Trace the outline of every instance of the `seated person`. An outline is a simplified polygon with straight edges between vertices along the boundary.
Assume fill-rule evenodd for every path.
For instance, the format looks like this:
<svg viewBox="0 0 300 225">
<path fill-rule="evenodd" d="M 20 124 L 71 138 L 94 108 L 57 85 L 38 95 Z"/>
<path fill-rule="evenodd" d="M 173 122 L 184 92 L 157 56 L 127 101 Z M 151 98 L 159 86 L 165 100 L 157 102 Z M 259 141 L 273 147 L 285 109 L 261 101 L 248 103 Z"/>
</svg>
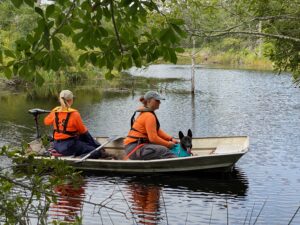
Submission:
<svg viewBox="0 0 300 225">
<path fill-rule="evenodd" d="M 159 109 L 161 99 L 164 100 L 158 92 L 152 91 L 148 91 L 145 95 L 140 98 L 140 101 L 144 104 L 141 108 L 135 112 L 131 119 L 131 128 L 127 136 L 124 141 L 126 155 L 125 160 L 127 158 L 135 160 L 149 160 L 154 159 L 173 158 L 177 157 L 168 149 L 171 148 L 178 142 L 160 128 L 160 124 L 158 120 L 154 111 Z M 135 121 L 135 116 L 136 112 L 140 112 L 140 114 Z"/>
<path fill-rule="evenodd" d="M 86 127 L 83 123 L 79 112 L 75 109 L 71 108 L 73 101 L 73 93 L 68 90 L 64 90 L 60 92 L 59 98 L 60 106 L 55 108 L 45 117 L 44 122 L 45 125 L 53 125 L 54 148 L 56 151 L 64 156 L 68 156 L 73 155 L 77 156 L 89 153 L 101 145 L 91 136 Z M 102 149 L 91 154 L 90 158 L 96 158 L 105 157 L 106 155 L 105 151 Z"/>
</svg>

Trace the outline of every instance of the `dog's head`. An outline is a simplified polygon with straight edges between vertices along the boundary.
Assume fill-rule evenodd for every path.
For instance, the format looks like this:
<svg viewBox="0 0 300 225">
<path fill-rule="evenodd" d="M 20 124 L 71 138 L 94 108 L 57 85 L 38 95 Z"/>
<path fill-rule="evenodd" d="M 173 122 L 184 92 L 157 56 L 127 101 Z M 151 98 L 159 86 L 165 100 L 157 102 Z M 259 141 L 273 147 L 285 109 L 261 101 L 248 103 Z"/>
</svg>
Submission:
<svg viewBox="0 0 300 225">
<path fill-rule="evenodd" d="M 184 136 L 184 135 L 180 130 L 179 133 L 180 144 L 182 148 L 183 149 L 189 153 L 191 154 L 192 144 L 192 132 L 189 128 L 187 135 L 188 136 Z"/>
</svg>

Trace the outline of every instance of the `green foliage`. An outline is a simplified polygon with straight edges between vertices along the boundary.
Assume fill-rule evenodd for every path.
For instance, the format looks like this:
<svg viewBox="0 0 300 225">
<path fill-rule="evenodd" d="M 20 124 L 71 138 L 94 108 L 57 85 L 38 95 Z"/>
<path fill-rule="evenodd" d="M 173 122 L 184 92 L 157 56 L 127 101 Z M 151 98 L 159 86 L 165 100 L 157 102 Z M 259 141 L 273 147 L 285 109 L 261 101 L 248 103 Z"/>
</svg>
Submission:
<svg viewBox="0 0 300 225">
<path fill-rule="evenodd" d="M 23 79 L 38 84 L 42 84 L 45 78 L 44 74 L 61 74 L 65 71 L 70 71 L 69 67 L 76 68 L 77 72 L 90 67 L 98 67 L 107 79 L 111 79 L 115 76 L 113 71 L 121 71 L 134 66 L 140 67 L 161 60 L 165 62 L 177 63 L 177 53 L 183 52 L 181 47 L 191 48 L 191 36 L 196 37 L 196 48 L 207 48 L 217 52 L 230 53 L 238 52 L 242 54 L 254 51 L 260 58 L 262 53 L 274 62 L 275 68 L 281 71 L 286 70 L 292 72 L 295 79 L 299 81 L 299 36 L 300 7 L 297 0 L 254 0 L 228 1 L 218 0 L 158 1 L 120 0 L 116 1 L 62 0 L 57 1 L 53 4 L 39 5 L 33 0 L 5 0 L 0 2 L 0 10 L 4 12 L 0 16 L 0 25 L 2 29 L 0 33 L 0 70 L 8 79 L 17 76 Z M 271 48 L 265 48 L 263 42 L 268 43 Z"/>
<path fill-rule="evenodd" d="M 251 0 L 232 1 L 214 0 L 210 1 L 200 0 L 190 0 L 186 1 L 169 1 L 169 7 L 173 17 L 183 18 L 190 36 L 197 37 L 197 43 L 196 47 L 208 47 L 212 49 L 223 49 L 224 53 L 236 51 L 237 48 L 244 49 L 251 51 L 255 50 L 260 53 L 263 46 L 262 42 L 268 43 L 270 48 L 265 49 L 264 55 L 274 62 L 275 68 L 279 71 L 290 71 L 292 72 L 296 82 L 299 82 L 300 64 L 299 56 L 300 48 L 300 32 L 299 28 L 300 24 L 300 12 L 299 1 L 295 0 Z M 186 39 L 182 44 L 190 48 L 192 47 L 190 39 Z M 230 38 L 232 43 L 227 42 Z M 232 42 L 234 39 L 236 43 Z"/>
<path fill-rule="evenodd" d="M 40 70 L 51 71 L 56 72 L 64 68 L 67 63 L 63 50 L 63 38 L 67 39 L 72 41 L 76 47 L 82 51 L 77 60 L 82 67 L 88 63 L 107 70 L 105 77 L 109 79 L 113 77 L 113 70 L 121 71 L 129 68 L 133 66 L 141 67 L 143 65 L 153 62 L 162 56 L 165 61 L 169 61 L 173 63 L 177 62 L 176 52 L 181 50 L 177 48 L 181 38 L 185 37 L 185 33 L 182 28 L 183 21 L 179 19 L 168 19 L 158 11 L 158 6 L 152 2 L 131 0 L 112 1 L 114 0 L 92 2 L 87 0 L 57 1 L 52 5 L 38 6 L 33 1 L 11 0 L 12 4 L 17 8 L 21 8 L 25 5 L 35 13 L 36 20 L 34 29 L 28 32 L 25 36 L 18 39 L 13 47 L 9 49 L 10 53 L 4 51 L 5 57 L 13 58 L 9 61 L 5 60 L 1 63 L 6 76 L 17 75 L 25 79 L 31 80 L 37 76 L 40 85 L 42 82 L 41 76 L 35 74 Z M 160 18 L 162 22 L 157 29 L 157 24 L 148 23 L 150 16 L 155 16 Z"/>
<path fill-rule="evenodd" d="M 24 150 L 14 150 L 4 146 L 0 152 L 1 157 L 5 156 L 13 160 L 13 164 L 8 168 L 2 168 L 0 171 L 0 197 L 1 201 L 0 212 L 0 220 L 6 224 L 30 224 L 30 217 L 35 216 L 38 220 L 37 224 L 47 224 L 47 210 L 52 202 L 56 202 L 57 198 L 57 195 L 54 190 L 57 185 L 64 184 L 65 182 L 78 184 L 81 180 L 79 174 L 59 160 L 50 161 L 48 160 L 35 160 L 33 156 L 31 155 L 27 157 L 19 157 L 24 154 Z M 77 221 L 81 221 L 79 217 Z"/>
</svg>

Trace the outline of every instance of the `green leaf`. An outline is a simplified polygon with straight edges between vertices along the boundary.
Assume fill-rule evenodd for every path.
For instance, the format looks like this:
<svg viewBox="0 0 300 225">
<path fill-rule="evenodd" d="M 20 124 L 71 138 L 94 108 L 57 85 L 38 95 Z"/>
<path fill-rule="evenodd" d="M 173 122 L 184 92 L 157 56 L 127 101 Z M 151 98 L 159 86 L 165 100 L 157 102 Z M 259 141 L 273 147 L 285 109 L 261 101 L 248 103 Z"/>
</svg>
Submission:
<svg viewBox="0 0 300 225">
<path fill-rule="evenodd" d="M 97 60 L 96 54 L 92 52 L 89 57 L 89 58 L 91 62 L 95 67 Z"/>
<path fill-rule="evenodd" d="M 24 39 L 20 39 L 16 41 L 16 47 L 18 51 L 21 51 L 30 49 L 31 45 Z"/>
<path fill-rule="evenodd" d="M 33 7 L 34 7 L 34 0 L 24 0 L 24 1 L 28 6 Z"/>
<path fill-rule="evenodd" d="M 98 58 L 98 65 L 100 68 L 105 67 L 107 63 L 105 62 L 107 62 L 105 57 L 101 57 L 103 58 Z"/>
<path fill-rule="evenodd" d="M 84 66 L 85 63 L 88 56 L 88 53 L 83 53 L 85 54 L 80 55 L 78 59 L 79 62 L 81 67 Z"/>
<path fill-rule="evenodd" d="M 5 67 L 4 69 L 4 73 L 6 77 L 6 78 L 10 79 L 12 76 L 12 72 L 10 68 L 9 67 Z"/>
<path fill-rule="evenodd" d="M 62 44 L 61 40 L 57 37 L 55 36 L 53 37 L 52 38 L 52 42 L 54 50 L 59 50 L 61 48 Z"/>
<path fill-rule="evenodd" d="M 28 80 L 30 79 L 31 72 L 30 74 L 29 70 L 29 66 L 26 64 L 22 66 L 21 67 L 19 71 L 19 76 Z"/>
<path fill-rule="evenodd" d="M 69 36 L 71 35 L 73 31 L 71 27 L 69 25 L 64 25 L 60 30 L 59 28 L 58 33 L 61 33 L 68 37 Z"/>
<path fill-rule="evenodd" d="M 11 1 L 16 8 L 18 8 L 22 5 L 23 1 L 24 0 L 11 0 Z"/>
<path fill-rule="evenodd" d="M 34 59 L 39 61 L 42 60 L 43 56 L 44 58 L 47 53 L 46 51 L 41 51 L 39 52 L 34 55 Z"/>
<path fill-rule="evenodd" d="M 71 24 L 72 27 L 76 29 L 84 29 L 85 27 L 86 26 L 82 23 L 78 21 L 73 21 Z"/>
<path fill-rule="evenodd" d="M 169 38 L 169 33 L 170 29 L 168 28 L 164 29 L 162 29 L 159 34 L 159 38 L 161 42 L 166 43 L 168 42 Z"/>
<path fill-rule="evenodd" d="M 177 57 L 174 50 L 173 49 L 169 49 L 170 61 L 171 62 L 175 64 L 177 63 Z"/>
<path fill-rule="evenodd" d="M 177 34 L 183 38 L 187 37 L 187 36 L 186 32 L 181 29 L 180 27 L 175 24 L 171 24 L 172 28 L 174 29 Z"/>
<path fill-rule="evenodd" d="M 12 60 L 8 62 L 7 61 L 7 65 L 8 67 L 14 65 L 15 61 L 16 60 Z"/>
<path fill-rule="evenodd" d="M 44 18 L 44 14 L 42 9 L 38 7 L 35 7 L 35 12 L 37 12 L 40 16 Z"/>
<path fill-rule="evenodd" d="M 108 31 L 102 27 L 100 27 L 98 28 L 101 33 L 103 37 L 107 37 L 108 35 Z"/>
<path fill-rule="evenodd" d="M 90 3 L 88 2 L 90 1 L 84 1 L 81 5 L 81 9 L 82 9 L 88 12 L 92 12 L 92 8 Z"/>
<path fill-rule="evenodd" d="M 51 52 L 50 68 L 54 71 L 58 71 L 61 66 L 60 60 L 61 58 L 61 54 L 60 56 L 59 52 L 55 51 L 56 52 Z"/>
<path fill-rule="evenodd" d="M 54 21 L 51 21 L 48 23 L 47 24 L 48 29 L 51 29 L 53 27 L 54 23 Z"/>
<path fill-rule="evenodd" d="M 42 34 L 46 26 L 46 23 L 44 19 L 41 19 L 37 21 L 38 26 L 33 30 L 35 31 L 34 38 L 36 40 L 38 40 Z"/>
<path fill-rule="evenodd" d="M 49 5 L 48 5 L 46 9 L 46 17 L 48 18 L 54 13 L 55 9 L 55 5 L 53 4 Z"/>
<path fill-rule="evenodd" d="M 5 48 L 4 53 L 7 57 L 16 58 L 16 57 L 12 51 L 7 49 L 6 50 Z M 2 55 L 2 54 L 1 53 L 1 55 Z"/>
</svg>

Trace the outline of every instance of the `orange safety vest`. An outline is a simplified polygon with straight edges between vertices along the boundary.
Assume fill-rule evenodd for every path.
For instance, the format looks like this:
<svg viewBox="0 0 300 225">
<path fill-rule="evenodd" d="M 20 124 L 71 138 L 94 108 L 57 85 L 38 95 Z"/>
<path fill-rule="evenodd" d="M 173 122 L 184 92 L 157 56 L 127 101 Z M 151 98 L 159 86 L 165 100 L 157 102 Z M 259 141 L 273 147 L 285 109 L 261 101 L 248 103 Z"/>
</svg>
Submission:
<svg viewBox="0 0 300 225">
<path fill-rule="evenodd" d="M 147 133 L 144 133 L 138 130 L 133 127 L 135 120 L 136 113 L 139 112 L 141 113 L 148 112 L 152 113 L 155 117 L 156 121 L 156 130 L 158 131 L 160 128 L 160 124 L 158 119 L 156 115 L 153 111 L 148 108 L 144 108 L 136 110 L 131 118 L 131 126 L 130 130 L 132 130 L 142 134 L 142 135 L 147 136 Z M 139 140 L 145 139 L 142 141 L 146 142 L 149 142 L 148 138 L 143 138 L 130 135 L 126 136 L 132 138 Z"/>
<path fill-rule="evenodd" d="M 55 140 L 61 140 L 69 138 L 74 137 L 87 131 L 87 129 L 84 125 L 81 119 L 80 115 L 77 110 L 70 108 L 66 110 L 62 110 L 61 107 L 57 107 L 44 119 L 44 123 L 47 125 L 53 125 L 53 136 Z"/>
<path fill-rule="evenodd" d="M 140 109 L 135 111 L 132 117 L 131 118 L 131 127 L 129 132 L 127 136 L 124 140 L 124 145 L 128 145 L 128 144 L 136 142 L 141 143 L 149 143 L 149 142 L 164 146 L 169 148 L 170 147 L 170 143 L 168 142 L 172 140 L 172 137 L 166 133 L 161 129 L 160 128 L 160 124 L 157 118 L 155 113 L 147 108 L 142 108 Z M 135 121 L 135 118 L 136 112 L 140 112 L 140 114 Z"/>
</svg>

